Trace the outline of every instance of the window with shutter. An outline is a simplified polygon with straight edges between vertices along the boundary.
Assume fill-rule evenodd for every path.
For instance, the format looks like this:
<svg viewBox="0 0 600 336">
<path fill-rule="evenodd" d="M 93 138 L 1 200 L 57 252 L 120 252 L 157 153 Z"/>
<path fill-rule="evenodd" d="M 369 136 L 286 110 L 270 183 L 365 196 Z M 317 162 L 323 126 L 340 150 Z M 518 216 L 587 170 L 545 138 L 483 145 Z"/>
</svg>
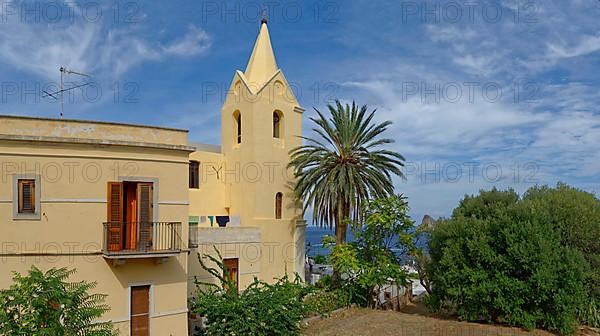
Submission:
<svg viewBox="0 0 600 336">
<path fill-rule="evenodd" d="M 18 209 L 18 213 L 23 214 L 31 214 L 35 213 L 36 200 L 35 197 L 35 180 L 29 179 L 18 179 L 19 200 Z"/>
<path fill-rule="evenodd" d="M 190 161 L 189 166 L 189 188 L 192 189 L 198 189 L 199 187 L 199 171 L 200 163 L 196 161 Z"/>
</svg>

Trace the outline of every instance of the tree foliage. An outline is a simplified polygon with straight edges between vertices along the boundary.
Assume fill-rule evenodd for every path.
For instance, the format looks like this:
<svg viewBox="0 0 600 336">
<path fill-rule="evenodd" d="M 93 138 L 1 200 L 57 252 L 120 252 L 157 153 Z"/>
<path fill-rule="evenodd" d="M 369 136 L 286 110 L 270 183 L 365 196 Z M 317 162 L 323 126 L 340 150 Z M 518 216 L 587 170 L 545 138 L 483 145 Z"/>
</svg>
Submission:
<svg viewBox="0 0 600 336">
<path fill-rule="evenodd" d="M 457 313 L 460 318 L 473 321 L 491 321 L 529 328 L 540 327 L 566 334 L 573 332 L 577 322 L 577 314 L 593 294 L 596 285 L 590 263 L 598 258 L 597 245 L 600 241 L 583 237 L 586 233 L 595 238 L 600 224 L 597 200 L 594 196 L 559 183 L 558 188 L 538 187 L 531 188 L 521 200 L 513 190 L 480 192 L 479 196 L 467 196 L 462 200 L 450 219 L 438 222 L 431 233 L 429 245 L 431 259 L 427 272 L 433 286 L 429 304 L 436 309 L 446 309 Z"/>
<path fill-rule="evenodd" d="M 308 293 L 308 289 L 303 287 L 299 278 L 290 281 L 287 276 L 277 280 L 276 284 L 270 284 L 256 279 L 242 292 L 228 289 L 235 288 L 235 284 L 228 276 L 219 253 L 215 248 L 218 257 L 204 255 L 217 265 L 217 268 L 209 267 L 203 262 L 201 255 L 197 255 L 202 267 L 218 280 L 218 284 L 196 281 L 197 290 L 190 302 L 192 312 L 206 318 L 206 335 L 246 335 L 250 336 L 269 335 L 299 335 L 300 321 L 306 312 L 306 308 L 303 299 Z"/>
<path fill-rule="evenodd" d="M 360 221 L 361 210 L 371 197 L 386 197 L 393 194 L 392 174 L 403 176 L 400 169 L 404 164 L 404 159 L 400 154 L 380 147 L 393 142 L 393 140 L 381 137 L 391 124 L 390 120 L 380 123 L 374 121 L 375 111 L 369 112 L 367 106 L 358 107 L 355 103 L 343 105 L 338 100 L 335 105 L 327 105 L 331 116 L 329 119 L 316 109 L 318 117 L 310 119 L 317 125 L 313 130 L 318 136 L 314 138 L 304 137 L 306 144 L 292 150 L 290 165 L 294 170 L 297 179 L 295 191 L 299 198 L 305 201 L 304 208 L 313 207 L 313 220 L 322 225 L 335 226 L 338 244 L 345 241 L 347 224 L 351 221 Z"/>
<path fill-rule="evenodd" d="M 14 282 L 9 288 L 0 291 L 0 334 L 7 336 L 23 336 L 27 335 L 46 336 L 108 336 L 117 335 L 111 322 L 94 322 L 110 309 L 104 302 L 106 295 L 100 294 L 88 294 L 97 284 L 83 281 L 70 283 L 65 281 L 76 271 L 63 268 L 53 268 L 44 273 L 36 267 L 32 267 L 26 276 L 16 273 L 13 278 Z"/>
<path fill-rule="evenodd" d="M 351 293 L 353 302 L 379 308 L 381 303 L 378 299 L 379 290 L 392 279 L 400 286 L 407 285 L 407 272 L 401 268 L 401 257 L 414 251 L 413 236 L 410 232 L 414 224 L 407 214 L 408 210 L 408 204 L 402 196 L 395 195 L 385 198 L 373 200 L 364 207 L 364 224 L 358 226 L 356 233 L 356 241 L 345 244 L 335 244 L 329 257 L 335 269 L 343 275 L 340 279 L 341 286 Z"/>
<path fill-rule="evenodd" d="M 588 291 L 596 300 L 600 300 L 600 202 L 594 195 L 561 183 L 555 188 L 550 188 L 546 186 L 530 188 L 523 197 L 523 203 L 542 220 L 550 224 L 552 228 L 558 231 L 560 236 L 562 245 L 572 247 L 580 251 L 590 266 L 586 274 L 586 287 Z"/>
</svg>

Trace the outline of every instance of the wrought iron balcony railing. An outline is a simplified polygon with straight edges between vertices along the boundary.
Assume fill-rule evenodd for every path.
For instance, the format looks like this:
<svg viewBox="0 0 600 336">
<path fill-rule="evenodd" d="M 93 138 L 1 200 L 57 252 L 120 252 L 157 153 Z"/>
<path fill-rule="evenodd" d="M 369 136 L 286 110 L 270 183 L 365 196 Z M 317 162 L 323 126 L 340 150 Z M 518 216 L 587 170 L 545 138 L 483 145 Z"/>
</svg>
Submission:
<svg viewBox="0 0 600 336">
<path fill-rule="evenodd" d="M 135 257 L 145 257 L 162 256 L 170 254 L 178 254 L 181 250 L 181 233 L 182 227 L 181 222 L 105 222 L 103 225 L 103 252 L 105 256 L 124 257 L 124 256 Z"/>
</svg>

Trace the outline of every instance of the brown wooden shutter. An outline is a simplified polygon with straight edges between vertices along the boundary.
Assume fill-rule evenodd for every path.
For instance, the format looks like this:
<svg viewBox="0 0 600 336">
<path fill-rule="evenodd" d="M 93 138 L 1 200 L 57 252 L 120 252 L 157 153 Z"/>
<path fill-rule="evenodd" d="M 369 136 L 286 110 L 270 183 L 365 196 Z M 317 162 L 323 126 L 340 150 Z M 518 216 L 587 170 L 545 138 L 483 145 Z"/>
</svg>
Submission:
<svg viewBox="0 0 600 336">
<path fill-rule="evenodd" d="M 18 180 L 19 196 L 19 213 L 35 213 L 35 206 L 36 202 L 35 197 L 35 180 Z"/>
<path fill-rule="evenodd" d="M 130 309 L 131 315 L 130 317 L 131 321 L 131 329 L 130 331 L 132 336 L 149 336 L 149 320 L 150 290 L 150 286 L 136 286 L 131 288 L 131 305 Z"/>
<path fill-rule="evenodd" d="M 122 250 L 123 232 L 123 186 L 121 182 L 108 182 L 107 209 L 107 246 L 110 251 L 117 251 Z"/>
<path fill-rule="evenodd" d="M 152 247 L 153 207 L 153 183 L 138 183 L 137 187 L 138 191 L 138 198 L 139 210 L 138 215 L 140 227 L 139 248 L 143 249 L 149 249 Z"/>
</svg>

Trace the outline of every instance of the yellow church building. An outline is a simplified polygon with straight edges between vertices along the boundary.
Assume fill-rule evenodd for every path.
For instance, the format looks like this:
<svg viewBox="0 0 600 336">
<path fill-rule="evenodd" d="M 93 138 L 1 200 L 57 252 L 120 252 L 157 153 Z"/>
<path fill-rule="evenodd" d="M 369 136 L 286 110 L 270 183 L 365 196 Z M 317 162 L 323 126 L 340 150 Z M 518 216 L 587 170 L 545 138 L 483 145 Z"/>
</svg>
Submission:
<svg viewBox="0 0 600 336">
<path fill-rule="evenodd" d="M 7 288 L 12 282 L 13 272 L 25 273 L 33 265 L 44 270 L 54 267 L 76 268 L 77 272 L 72 280 L 98 281 L 97 292 L 108 294 L 107 304 L 112 308 L 103 318 L 114 322 L 121 335 L 144 336 L 188 336 L 188 298 L 195 290 L 194 280 L 213 281 L 201 268 L 198 259 L 218 249 L 225 265 L 241 291 L 255 276 L 267 282 L 284 275 L 303 274 L 305 229 L 301 208 L 291 190 L 294 180 L 292 171 L 287 168 L 290 149 L 300 145 L 302 109 L 294 96 L 282 71 L 277 67 L 266 22 L 263 22 L 246 70 L 236 72 L 221 111 L 221 146 L 189 143 L 188 131 L 163 127 L 92 121 L 5 116 L 0 117 L 0 288 Z"/>
</svg>

